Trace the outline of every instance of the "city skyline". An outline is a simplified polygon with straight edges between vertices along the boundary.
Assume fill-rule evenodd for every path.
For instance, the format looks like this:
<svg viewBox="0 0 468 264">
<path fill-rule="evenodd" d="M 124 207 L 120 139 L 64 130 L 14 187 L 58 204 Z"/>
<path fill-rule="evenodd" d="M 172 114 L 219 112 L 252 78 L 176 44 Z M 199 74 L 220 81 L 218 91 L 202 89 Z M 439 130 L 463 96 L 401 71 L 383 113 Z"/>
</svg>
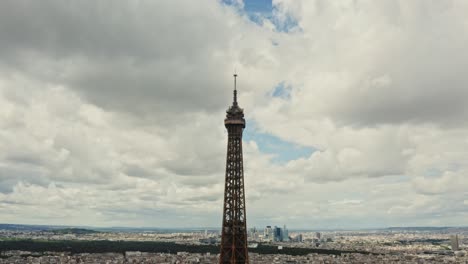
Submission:
<svg viewBox="0 0 468 264">
<path fill-rule="evenodd" d="M 463 1 L 339 1 L 277 0 L 269 1 L 237 0 L 98 2 L 40 1 L 0 1 L 0 223 L 77 226 L 183 228 L 221 226 L 227 133 L 222 121 L 232 98 L 232 72 L 238 72 L 239 100 L 247 113 L 243 141 L 248 228 L 285 224 L 291 229 L 331 230 L 418 226 L 468 226 L 468 78 L 464 72 L 468 65 L 467 3 Z"/>
</svg>

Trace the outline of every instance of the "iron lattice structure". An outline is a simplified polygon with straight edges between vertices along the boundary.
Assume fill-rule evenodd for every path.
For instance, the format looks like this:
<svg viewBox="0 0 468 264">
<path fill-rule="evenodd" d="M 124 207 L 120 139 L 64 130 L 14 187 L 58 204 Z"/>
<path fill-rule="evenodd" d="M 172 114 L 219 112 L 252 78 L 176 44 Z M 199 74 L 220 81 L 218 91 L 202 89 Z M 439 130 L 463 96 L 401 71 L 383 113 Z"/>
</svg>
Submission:
<svg viewBox="0 0 468 264">
<path fill-rule="evenodd" d="M 243 110 L 238 105 L 237 100 L 236 79 L 237 75 L 234 73 L 234 98 L 232 106 L 229 107 L 224 123 L 228 133 L 227 156 L 226 165 L 224 201 L 222 231 L 221 250 L 219 263 L 249 263 L 247 244 L 246 213 L 243 167 L 242 140 L 242 134 L 245 127 L 245 122 Z"/>
</svg>

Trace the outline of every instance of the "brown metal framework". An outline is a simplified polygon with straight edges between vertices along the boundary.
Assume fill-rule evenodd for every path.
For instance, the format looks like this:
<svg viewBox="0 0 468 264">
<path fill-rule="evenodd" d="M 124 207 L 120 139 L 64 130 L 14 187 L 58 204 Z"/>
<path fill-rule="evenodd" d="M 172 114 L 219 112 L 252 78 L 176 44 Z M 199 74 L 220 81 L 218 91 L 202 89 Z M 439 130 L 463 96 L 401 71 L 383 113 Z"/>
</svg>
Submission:
<svg viewBox="0 0 468 264">
<path fill-rule="evenodd" d="M 233 104 L 227 111 L 225 122 L 228 133 L 225 185 L 223 217 L 221 248 L 219 263 L 249 263 L 247 244 L 246 213 L 243 167 L 242 144 L 242 134 L 245 127 L 245 122 L 243 110 L 237 105 L 236 74 L 234 74 L 234 99 Z"/>
</svg>

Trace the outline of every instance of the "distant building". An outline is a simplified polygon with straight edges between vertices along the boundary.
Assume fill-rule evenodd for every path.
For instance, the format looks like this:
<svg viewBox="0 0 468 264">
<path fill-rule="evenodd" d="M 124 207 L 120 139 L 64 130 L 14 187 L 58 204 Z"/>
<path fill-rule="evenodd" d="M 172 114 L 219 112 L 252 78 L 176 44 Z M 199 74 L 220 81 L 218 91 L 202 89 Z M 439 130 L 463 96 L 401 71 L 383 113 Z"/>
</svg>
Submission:
<svg viewBox="0 0 468 264">
<path fill-rule="evenodd" d="M 289 236 L 289 232 L 285 224 L 282 228 L 277 226 L 271 227 L 272 226 L 268 226 L 264 229 L 263 236 L 263 241 L 267 241 L 272 242 L 270 241 L 281 242 L 288 242 L 291 240 Z"/>
<path fill-rule="evenodd" d="M 126 250 L 125 255 L 127 258 L 129 257 L 132 257 L 141 256 L 141 252 L 139 251 L 127 251 Z"/>
<path fill-rule="evenodd" d="M 259 236 L 259 234 L 258 230 L 254 227 L 250 229 L 248 233 L 248 236 L 250 240 L 258 240 Z"/>
<path fill-rule="evenodd" d="M 321 233 L 320 232 L 316 232 L 316 237 L 319 241 L 321 237 Z"/>
<path fill-rule="evenodd" d="M 458 235 L 452 235 L 450 236 L 452 251 L 458 251 L 459 249 L 459 244 Z"/>
<path fill-rule="evenodd" d="M 299 234 L 294 237 L 290 239 L 290 241 L 295 242 L 303 242 L 303 235 L 301 234 Z"/>
<path fill-rule="evenodd" d="M 286 227 L 286 225 L 284 225 L 282 235 L 282 241 L 287 242 L 289 241 L 289 237 L 288 230 Z"/>
<path fill-rule="evenodd" d="M 265 241 L 273 241 L 274 239 L 274 232 L 271 226 L 267 226 L 264 231 L 264 235 L 263 237 Z"/>
<path fill-rule="evenodd" d="M 258 247 L 258 243 L 249 243 L 248 246 L 248 248 L 257 248 Z"/>
<path fill-rule="evenodd" d="M 275 226 L 274 229 L 274 241 L 281 242 L 279 241 L 283 241 L 283 231 L 281 227 L 279 227 Z"/>
</svg>

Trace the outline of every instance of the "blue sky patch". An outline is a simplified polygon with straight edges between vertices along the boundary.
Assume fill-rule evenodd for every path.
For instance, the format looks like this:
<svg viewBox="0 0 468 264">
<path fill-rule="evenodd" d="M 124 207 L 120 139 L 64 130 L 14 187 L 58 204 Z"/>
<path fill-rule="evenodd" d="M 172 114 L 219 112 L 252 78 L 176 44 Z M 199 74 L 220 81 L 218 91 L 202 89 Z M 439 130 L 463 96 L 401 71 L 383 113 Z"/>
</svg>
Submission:
<svg viewBox="0 0 468 264">
<path fill-rule="evenodd" d="M 252 13 L 256 13 L 271 14 L 273 8 L 272 4 L 272 0 L 244 0 L 244 8 L 246 12 Z"/>
<path fill-rule="evenodd" d="M 310 147 L 303 146 L 290 142 L 284 140 L 268 133 L 260 132 L 254 120 L 247 120 L 247 125 L 244 131 L 243 137 L 245 141 L 255 141 L 261 153 L 271 154 L 274 156 L 272 160 L 274 162 L 283 164 L 289 161 L 294 160 L 301 158 L 306 158 L 310 156 L 315 150 L 314 148 Z"/>
<path fill-rule="evenodd" d="M 460 165 L 459 163 L 451 162 L 453 163 L 449 163 L 446 167 L 440 168 L 432 167 L 425 170 L 424 176 L 428 178 L 435 178 L 440 177 L 445 173 L 448 171 L 455 172 L 459 170 L 461 166 Z"/>
<path fill-rule="evenodd" d="M 273 16 L 273 14 L 275 11 L 275 7 L 272 3 L 272 0 L 243 0 L 244 8 L 240 11 L 245 13 L 251 21 L 259 25 L 262 25 L 264 19 L 270 20 L 275 26 L 277 31 L 282 32 L 288 32 L 295 28 L 298 28 L 298 22 L 292 17 L 288 16 L 284 21 L 280 21 Z M 238 2 L 234 0 L 220 0 L 224 4 L 234 6 Z"/>
<path fill-rule="evenodd" d="M 289 32 L 293 30 L 294 29 L 301 31 L 301 29 L 297 21 L 294 17 L 290 16 L 286 16 L 285 20 L 281 21 L 272 16 L 271 22 L 275 25 L 277 31 L 282 32 Z"/>
<path fill-rule="evenodd" d="M 286 86 L 284 82 L 281 82 L 275 87 L 274 88 L 271 95 L 274 97 L 280 98 L 288 100 L 291 98 L 291 93 L 292 87 L 290 86 Z"/>
</svg>

